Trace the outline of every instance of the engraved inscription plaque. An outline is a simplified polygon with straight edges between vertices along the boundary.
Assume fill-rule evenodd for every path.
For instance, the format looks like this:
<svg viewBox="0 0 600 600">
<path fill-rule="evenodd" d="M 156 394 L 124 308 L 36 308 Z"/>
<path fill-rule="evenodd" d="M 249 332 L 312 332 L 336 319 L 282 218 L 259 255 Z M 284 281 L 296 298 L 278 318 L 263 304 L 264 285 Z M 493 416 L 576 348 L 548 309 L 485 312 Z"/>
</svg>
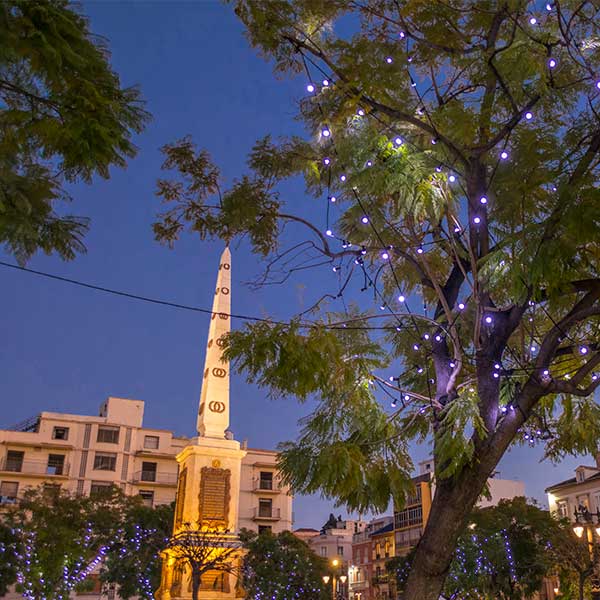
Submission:
<svg viewBox="0 0 600 600">
<path fill-rule="evenodd" d="M 201 477 L 199 499 L 199 521 L 203 526 L 228 528 L 229 507 L 230 499 L 230 481 L 231 473 L 229 469 L 203 467 L 201 471 Z"/>
</svg>

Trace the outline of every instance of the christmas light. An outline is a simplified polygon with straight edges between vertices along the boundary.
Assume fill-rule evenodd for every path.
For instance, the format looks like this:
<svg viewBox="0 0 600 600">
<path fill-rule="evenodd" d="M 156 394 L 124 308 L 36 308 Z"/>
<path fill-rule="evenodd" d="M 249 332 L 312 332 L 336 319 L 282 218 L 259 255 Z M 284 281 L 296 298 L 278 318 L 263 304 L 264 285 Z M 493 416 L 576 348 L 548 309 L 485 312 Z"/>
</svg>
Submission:
<svg viewBox="0 0 600 600">
<path fill-rule="evenodd" d="M 357 114 L 362 117 L 363 116 L 365 115 L 365 111 L 362 109 L 358 109 Z"/>
<path fill-rule="evenodd" d="M 488 316 L 484 317 L 486 318 L 484 319 L 486 324 L 491 324 L 493 319 L 492 318 L 492 317 L 488 315 Z"/>
<path fill-rule="evenodd" d="M 535 17 L 531 17 L 529 20 L 529 22 L 531 25 L 535 25 L 537 23 L 537 19 Z"/>
<path fill-rule="evenodd" d="M 398 297 L 398 301 L 401 303 L 405 302 L 405 296 L 401 294 Z"/>
<path fill-rule="evenodd" d="M 484 196 L 483 195 L 480 199 L 480 203 L 484 205 L 487 204 L 487 200 L 488 201 L 486 197 Z"/>
<path fill-rule="evenodd" d="M 388 260 L 389 258 L 389 253 L 384 251 L 381 255 L 381 258 L 384 260 Z"/>
<path fill-rule="evenodd" d="M 581 346 L 579 350 L 580 354 L 584 355 L 588 353 L 588 348 L 585 346 Z"/>
<path fill-rule="evenodd" d="M 371 160 L 368 160 L 366 164 L 367 167 L 371 167 L 373 163 L 372 162 Z"/>
<path fill-rule="evenodd" d="M 473 222 L 476 224 L 480 224 L 481 222 L 481 218 L 479 216 L 475 216 L 477 217 L 474 217 Z"/>
<path fill-rule="evenodd" d="M 556 67 L 557 63 L 557 61 L 553 58 L 551 58 L 548 62 L 548 64 L 549 68 L 553 68 Z"/>
<path fill-rule="evenodd" d="M 385 58 L 386 62 L 386 63 L 391 64 L 393 61 L 392 57 L 389 56 Z"/>
<path fill-rule="evenodd" d="M 327 229 L 325 233 L 327 234 L 325 235 L 332 237 L 333 235 L 333 234 L 332 230 L 328 229 Z"/>
<path fill-rule="evenodd" d="M 323 162 L 326 166 L 330 164 L 330 159 L 326 157 L 326 158 L 323 159 Z"/>
<path fill-rule="evenodd" d="M 306 87 L 306 88 L 309 93 L 313 93 L 315 90 L 315 86 L 311 83 L 309 83 Z"/>
<path fill-rule="evenodd" d="M 525 112 L 525 117 L 527 120 L 531 120 L 533 118 L 533 114 L 531 112 L 527 112 L 526 114 Z"/>
<path fill-rule="evenodd" d="M 322 83 L 324 87 L 328 87 L 330 84 L 329 80 L 325 79 L 322 82 Z"/>
<path fill-rule="evenodd" d="M 346 180 L 346 176 L 347 175 L 344 174 L 340 175 L 340 180 L 343 182 L 347 181 Z"/>
<path fill-rule="evenodd" d="M 366 215 L 361 218 L 361 222 L 364 224 L 367 224 L 369 221 L 368 217 Z"/>
<path fill-rule="evenodd" d="M 331 136 L 331 132 L 328 127 L 324 127 L 321 131 L 321 135 L 326 138 Z"/>
<path fill-rule="evenodd" d="M 448 180 L 450 183 L 454 183 L 456 181 L 456 177 L 455 176 L 451 174 L 450 176 L 449 174 Z"/>
<path fill-rule="evenodd" d="M 460 310 L 464 310 L 465 306 L 465 304 L 461 302 L 461 303 L 458 304 L 459 311 Z"/>
<path fill-rule="evenodd" d="M 403 143 L 403 142 L 402 138 L 398 137 L 396 137 L 394 141 L 394 143 L 398 146 L 402 145 Z"/>
<path fill-rule="evenodd" d="M 417 254 L 423 254 L 424 252 L 424 250 L 422 246 L 419 246 L 417 249 Z"/>
<path fill-rule="evenodd" d="M 500 157 L 502 160 L 506 160 L 508 157 L 508 153 L 507 151 L 503 151 L 500 153 Z"/>
<path fill-rule="evenodd" d="M 336 202 L 336 198 L 335 196 L 331 196 L 330 199 L 331 202 L 334 203 Z"/>
</svg>

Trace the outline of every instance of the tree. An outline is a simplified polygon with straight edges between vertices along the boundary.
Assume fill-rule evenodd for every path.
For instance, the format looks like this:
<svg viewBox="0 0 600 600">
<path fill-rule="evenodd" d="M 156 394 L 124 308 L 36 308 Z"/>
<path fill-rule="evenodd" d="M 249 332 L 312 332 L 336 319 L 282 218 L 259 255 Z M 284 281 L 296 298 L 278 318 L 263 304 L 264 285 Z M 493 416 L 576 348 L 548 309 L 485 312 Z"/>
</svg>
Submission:
<svg viewBox="0 0 600 600">
<path fill-rule="evenodd" d="M 2 556 L 0 563 L 0 596 L 6 595 L 8 588 L 16 582 L 17 578 L 17 561 L 16 557 L 19 551 L 17 538 L 12 530 L 3 523 L 0 522 L 0 556 Z"/>
<path fill-rule="evenodd" d="M 596 256 L 599 248 L 600 53 L 598 8 L 594 2 L 561 0 L 552 3 L 455 0 L 434 3 L 415 0 L 273 0 L 269 2 L 239 0 L 234 3 L 252 45 L 273 62 L 277 74 L 303 75 L 307 92 L 299 107 L 311 139 L 259 140 L 249 155 L 250 172 L 226 188 L 208 154 L 186 139 L 164 146 L 166 177 L 159 180 L 157 192 L 167 207 L 153 227 L 158 240 L 171 245 L 187 229 L 203 238 L 244 236 L 256 254 L 267 257 L 265 275 L 257 284 L 285 283 L 297 273 L 320 267 L 316 305 L 288 322 L 261 320 L 229 335 L 226 353 L 238 369 L 275 396 L 316 397 L 319 405 L 304 422 L 298 440 L 283 445 L 280 463 L 286 482 L 298 493 L 320 492 L 355 510 L 384 510 L 391 498 L 400 506 L 410 486 L 409 440 L 430 439 L 433 444 L 437 483 L 431 511 L 406 587 L 406 598 L 435 600 L 442 590 L 458 541 L 487 480 L 506 451 L 515 444 L 545 444 L 547 456 L 558 461 L 564 454 L 594 452 L 600 432 L 600 409 L 592 399 L 598 385 L 600 290 Z M 283 199 L 278 186 L 282 180 L 303 174 L 309 194 L 322 199 L 323 215 Z M 342 302 L 357 282 L 378 304 Z M 383 391 L 393 396 L 394 412 L 382 407 Z M 308 233 L 301 241 L 282 234 L 291 228 Z M 322 268 L 334 269 L 325 289 Z"/>
<path fill-rule="evenodd" d="M 475 510 L 471 513 L 469 528 L 460 536 L 443 592 L 443 596 L 448 599 L 517 600 L 533 597 L 541 588 L 544 578 L 554 576 L 559 568 L 565 568 L 562 557 L 566 551 L 563 536 L 569 533 L 564 524 L 551 516 L 549 512 L 527 502 L 524 497 L 503 500 L 496 506 Z M 414 557 L 414 552 L 405 558 L 395 558 L 387 564 L 388 571 L 395 575 L 401 589 L 405 588 Z M 572 541 L 575 536 L 571 533 L 566 541 Z"/>
<path fill-rule="evenodd" d="M 307 544 L 288 531 L 275 535 L 269 532 L 258 534 L 246 530 L 240 536 L 247 552 L 244 558 L 242 569 L 242 584 L 248 598 L 259 600 L 328 600 L 329 594 L 323 586 L 322 576 L 327 574 L 327 562 L 313 552 Z"/>
<path fill-rule="evenodd" d="M 27 490 L 17 506 L 11 507 L 4 516 L 5 525 L 14 532 L 13 553 L 16 557 L 16 578 L 24 597 L 30 600 L 62 600 L 68 598 L 71 592 L 84 584 L 85 580 L 98 566 L 121 535 L 120 527 L 127 500 L 118 489 L 112 488 L 99 496 L 83 497 L 73 496 L 59 489 L 46 489 L 41 487 Z"/>
<path fill-rule="evenodd" d="M 78 181 L 90 182 L 94 174 L 107 178 L 111 166 L 124 167 L 127 159 L 137 154 L 130 135 L 142 130 L 149 117 L 143 106 L 139 90 L 134 87 L 123 88 L 116 73 L 111 69 L 106 41 L 90 32 L 87 19 L 66 0 L 8 0 L 0 3 L 0 130 L 0 242 L 23 263 L 39 250 L 49 253 L 55 252 L 66 260 L 85 250 L 82 239 L 88 228 L 87 219 L 58 212 L 54 207 L 60 202 L 70 200 L 64 185 Z"/>
<path fill-rule="evenodd" d="M 133 498 L 124 516 L 123 532 L 119 542 L 112 546 L 103 564 L 101 572 L 101 580 L 106 583 L 117 584 L 119 596 L 125 600 L 134 597 L 150 600 L 154 597 L 154 592 L 158 587 L 161 579 L 160 554 L 168 541 L 172 531 L 174 505 L 160 505 L 153 508 L 145 506 Z"/>
<path fill-rule="evenodd" d="M 208 527 L 187 523 L 184 528 L 170 538 L 165 549 L 165 553 L 175 558 L 177 567 L 187 566 L 190 572 L 192 600 L 198 600 L 198 595 L 203 578 L 210 574 L 217 575 L 212 583 L 216 590 L 219 585 L 219 573 L 221 578 L 228 574 L 236 572 L 237 561 L 240 545 L 239 540 L 225 531 Z"/>
</svg>

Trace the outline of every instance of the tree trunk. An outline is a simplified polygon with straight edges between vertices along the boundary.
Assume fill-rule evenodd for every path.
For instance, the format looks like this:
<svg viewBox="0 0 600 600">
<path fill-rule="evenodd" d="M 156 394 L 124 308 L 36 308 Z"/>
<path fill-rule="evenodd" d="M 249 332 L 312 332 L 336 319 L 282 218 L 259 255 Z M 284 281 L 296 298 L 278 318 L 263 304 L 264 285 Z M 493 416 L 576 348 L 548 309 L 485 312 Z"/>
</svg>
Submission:
<svg viewBox="0 0 600 600">
<path fill-rule="evenodd" d="M 505 450 L 496 447 L 494 451 L 474 453 L 482 457 L 479 463 L 465 469 L 455 477 L 437 482 L 434 499 L 424 533 L 417 546 L 402 600 L 439 600 L 451 563 L 458 539 L 468 523 L 468 518 L 480 495 L 488 478 Z"/>
<path fill-rule="evenodd" d="M 199 572 L 193 569 L 192 572 L 192 600 L 198 600 L 199 591 L 200 585 L 200 581 L 201 577 Z"/>
</svg>

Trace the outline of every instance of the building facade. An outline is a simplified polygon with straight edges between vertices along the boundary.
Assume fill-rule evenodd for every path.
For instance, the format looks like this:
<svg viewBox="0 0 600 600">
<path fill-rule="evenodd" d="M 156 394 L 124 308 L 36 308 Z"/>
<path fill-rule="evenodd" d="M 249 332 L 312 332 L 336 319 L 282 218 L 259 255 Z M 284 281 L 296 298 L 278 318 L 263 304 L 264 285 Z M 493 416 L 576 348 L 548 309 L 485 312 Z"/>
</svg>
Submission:
<svg viewBox="0 0 600 600">
<path fill-rule="evenodd" d="M 581 465 L 576 468 L 574 477 L 550 486 L 545 490 L 548 496 L 549 509 L 551 513 L 555 513 L 562 518 L 567 518 L 575 522 L 574 512 L 583 507 L 594 513 L 600 509 L 600 455 L 598 455 L 596 466 L 587 466 Z"/>
</svg>

